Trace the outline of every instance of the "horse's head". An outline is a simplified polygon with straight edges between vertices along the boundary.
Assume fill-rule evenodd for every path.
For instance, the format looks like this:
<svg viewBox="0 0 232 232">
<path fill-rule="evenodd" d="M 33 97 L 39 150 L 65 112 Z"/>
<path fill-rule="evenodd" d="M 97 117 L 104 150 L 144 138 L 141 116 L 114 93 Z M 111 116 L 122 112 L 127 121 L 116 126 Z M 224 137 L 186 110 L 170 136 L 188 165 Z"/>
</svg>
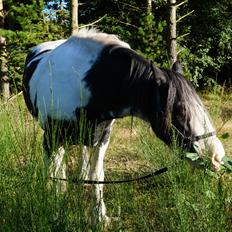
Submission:
<svg viewBox="0 0 232 232">
<path fill-rule="evenodd" d="M 198 96 L 195 90 L 189 81 L 183 77 L 181 64 L 177 62 L 173 65 L 172 70 L 164 70 L 153 66 L 156 84 L 156 96 L 155 100 L 156 110 L 156 122 L 152 126 L 157 136 L 167 143 L 171 143 L 173 136 L 173 132 L 177 137 L 185 147 L 187 151 L 195 150 L 202 158 L 206 153 L 211 155 L 213 169 L 218 170 L 222 161 L 223 156 L 225 156 L 225 152 L 221 142 L 216 135 L 215 129 L 207 112 L 202 102 Z"/>
</svg>

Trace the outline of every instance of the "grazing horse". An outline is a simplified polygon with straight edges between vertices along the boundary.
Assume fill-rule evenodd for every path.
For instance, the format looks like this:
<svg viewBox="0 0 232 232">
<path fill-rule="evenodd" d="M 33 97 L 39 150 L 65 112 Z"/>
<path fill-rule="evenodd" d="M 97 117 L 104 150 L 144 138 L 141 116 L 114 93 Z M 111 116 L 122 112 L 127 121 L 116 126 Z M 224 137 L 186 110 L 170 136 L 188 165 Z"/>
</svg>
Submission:
<svg viewBox="0 0 232 232">
<path fill-rule="evenodd" d="M 80 142 L 84 145 L 83 152 L 82 178 L 91 180 L 104 181 L 103 159 L 109 143 L 110 135 L 114 119 L 126 116 L 137 116 L 149 123 L 157 137 L 163 140 L 166 144 L 170 144 L 174 132 L 184 146 L 189 150 L 195 149 L 202 157 L 206 149 L 210 152 L 212 159 L 212 167 L 217 171 L 225 154 L 223 146 L 217 136 L 210 118 L 196 92 L 189 81 L 184 78 L 179 64 L 175 63 L 171 70 L 156 67 L 153 63 L 132 50 L 128 44 L 120 40 L 117 36 L 100 32 L 94 29 L 83 29 L 66 40 L 61 40 L 43 43 L 33 48 L 26 60 L 23 82 L 24 97 L 28 108 L 34 117 L 38 119 L 44 131 L 44 146 L 46 161 L 54 150 L 54 141 L 61 145 L 67 140 L 71 140 L 75 144 Z M 64 154 L 64 148 L 60 146 L 53 162 L 54 168 L 53 175 L 62 178 L 66 178 L 65 165 L 62 161 Z M 107 220 L 106 209 L 103 199 L 103 184 L 96 184 L 95 189 L 99 220 Z M 91 132 L 90 135 L 81 128 L 80 121 L 85 121 Z M 95 154 L 90 156 L 87 147 L 95 147 Z M 55 133 L 51 129 L 55 122 L 59 126 Z M 85 120 L 80 118 L 84 115 Z"/>
</svg>

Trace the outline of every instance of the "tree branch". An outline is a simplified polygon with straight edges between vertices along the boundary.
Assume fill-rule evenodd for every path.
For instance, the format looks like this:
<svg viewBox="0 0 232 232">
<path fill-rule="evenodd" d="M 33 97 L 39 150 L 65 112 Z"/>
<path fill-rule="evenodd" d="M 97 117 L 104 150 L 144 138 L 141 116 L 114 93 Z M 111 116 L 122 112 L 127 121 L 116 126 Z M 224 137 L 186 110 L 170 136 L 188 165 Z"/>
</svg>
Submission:
<svg viewBox="0 0 232 232">
<path fill-rule="evenodd" d="M 103 19 L 108 15 L 106 13 L 104 16 L 97 20 L 93 22 L 86 25 L 80 26 L 79 29 L 86 27 L 92 26 L 93 25 L 97 23 Z"/>
<path fill-rule="evenodd" d="M 116 21 L 127 26 L 130 26 L 135 28 L 138 29 L 138 27 L 132 24 L 118 20 L 116 18 Z"/>
<path fill-rule="evenodd" d="M 179 40 L 179 39 L 184 37 L 190 34 L 189 32 L 187 33 L 186 33 L 177 37 L 177 40 Z"/>
<path fill-rule="evenodd" d="M 187 0 L 184 1 L 176 5 L 176 7 L 179 7 L 187 2 Z"/>
<path fill-rule="evenodd" d="M 180 22 L 182 20 L 186 17 L 193 13 L 195 11 L 193 10 L 189 12 L 188 13 L 181 17 L 177 20 L 176 19 L 176 23 Z"/>
</svg>

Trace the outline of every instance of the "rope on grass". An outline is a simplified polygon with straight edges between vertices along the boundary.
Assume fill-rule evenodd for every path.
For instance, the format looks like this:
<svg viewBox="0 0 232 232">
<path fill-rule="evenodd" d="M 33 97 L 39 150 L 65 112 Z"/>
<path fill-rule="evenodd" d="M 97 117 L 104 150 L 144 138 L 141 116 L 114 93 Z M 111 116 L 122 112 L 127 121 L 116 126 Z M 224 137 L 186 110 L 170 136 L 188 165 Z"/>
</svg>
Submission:
<svg viewBox="0 0 232 232">
<path fill-rule="evenodd" d="M 139 176 L 141 177 L 131 179 L 123 180 L 115 180 L 103 181 L 91 180 L 87 180 L 73 179 L 69 180 L 61 178 L 51 177 L 49 178 L 55 181 L 63 181 L 67 182 L 69 181 L 73 183 L 74 184 L 79 184 L 81 183 L 94 185 L 95 184 L 119 184 L 124 183 L 139 182 L 139 181 L 148 179 L 161 174 L 165 172 L 167 172 L 168 168 L 166 167 L 165 167 L 153 172 L 148 174 L 144 176 Z"/>
<path fill-rule="evenodd" d="M 68 181 L 74 184 L 79 184 L 81 183 L 93 185 L 96 184 L 120 184 L 125 183 L 138 182 L 144 180 L 146 180 L 155 176 L 159 175 L 168 171 L 168 168 L 166 167 L 160 169 L 146 175 L 131 179 L 123 180 L 111 180 L 107 181 L 87 180 L 81 180 L 76 178 L 70 180 L 61 178 L 51 177 L 49 178 L 52 179 L 54 181 L 63 181 L 68 182 Z M 208 160 L 204 162 L 204 160 L 196 153 L 186 153 L 184 157 L 189 160 L 196 164 L 200 165 L 198 166 L 206 167 L 208 162 L 210 162 Z M 223 164 L 221 166 L 221 170 L 228 173 L 232 172 L 232 159 L 228 158 L 230 157 L 225 156 L 222 161 L 223 161 Z"/>
</svg>

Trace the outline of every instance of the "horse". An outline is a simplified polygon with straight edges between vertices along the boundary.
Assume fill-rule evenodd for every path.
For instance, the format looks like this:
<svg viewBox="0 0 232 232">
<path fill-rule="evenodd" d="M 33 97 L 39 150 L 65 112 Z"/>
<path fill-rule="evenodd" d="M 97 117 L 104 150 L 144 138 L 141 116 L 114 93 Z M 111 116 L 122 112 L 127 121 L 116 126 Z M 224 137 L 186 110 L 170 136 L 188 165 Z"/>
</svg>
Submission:
<svg viewBox="0 0 232 232">
<path fill-rule="evenodd" d="M 178 139 L 188 152 L 194 150 L 203 157 L 206 149 L 210 153 L 213 170 L 218 170 L 225 154 L 223 146 L 217 135 L 211 119 L 196 91 L 190 82 L 183 75 L 180 63 L 176 62 L 171 69 L 158 68 L 152 61 L 146 59 L 131 48 L 129 44 L 121 40 L 116 35 L 104 33 L 92 28 L 80 30 L 69 38 L 65 40 L 52 41 L 43 43 L 33 48 L 26 58 L 23 80 L 23 93 L 26 104 L 30 112 L 39 122 L 44 132 L 43 144 L 45 157 L 45 161 L 53 166 L 54 170 L 52 176 L 66 179 L 66 164 L 62 162 L 65 152 L 63 145 L 69 139 L 74 144 L 83 143 L 83 160 L 81 172 L 81 178 L 88 180 L 104 181 L 103 161 L 110 140 L 110 136 L 115 119 L 130 116 L 138 117 L 149 123 L 156 136 L 169 146 L 172 142 L 174 132 Z M 108 221 L 105 204 L 103 200 L 103 184 L 94 185 L 96 197 L 97 216 L 99 221 Z M 59 146 L 54 161 L 48 162 L 55 149 L 53 137 Z M 88 133 L 81 128 L 80 121 L 84 121 L 91 129 Z M 55 122 L 59 126 L 55 133 L 51 129 Z M 94 148 L 94 154 L 90 156 L 88 147 Z M 81 119 L 84 115 L 85 120 Z"/>
</svg>

